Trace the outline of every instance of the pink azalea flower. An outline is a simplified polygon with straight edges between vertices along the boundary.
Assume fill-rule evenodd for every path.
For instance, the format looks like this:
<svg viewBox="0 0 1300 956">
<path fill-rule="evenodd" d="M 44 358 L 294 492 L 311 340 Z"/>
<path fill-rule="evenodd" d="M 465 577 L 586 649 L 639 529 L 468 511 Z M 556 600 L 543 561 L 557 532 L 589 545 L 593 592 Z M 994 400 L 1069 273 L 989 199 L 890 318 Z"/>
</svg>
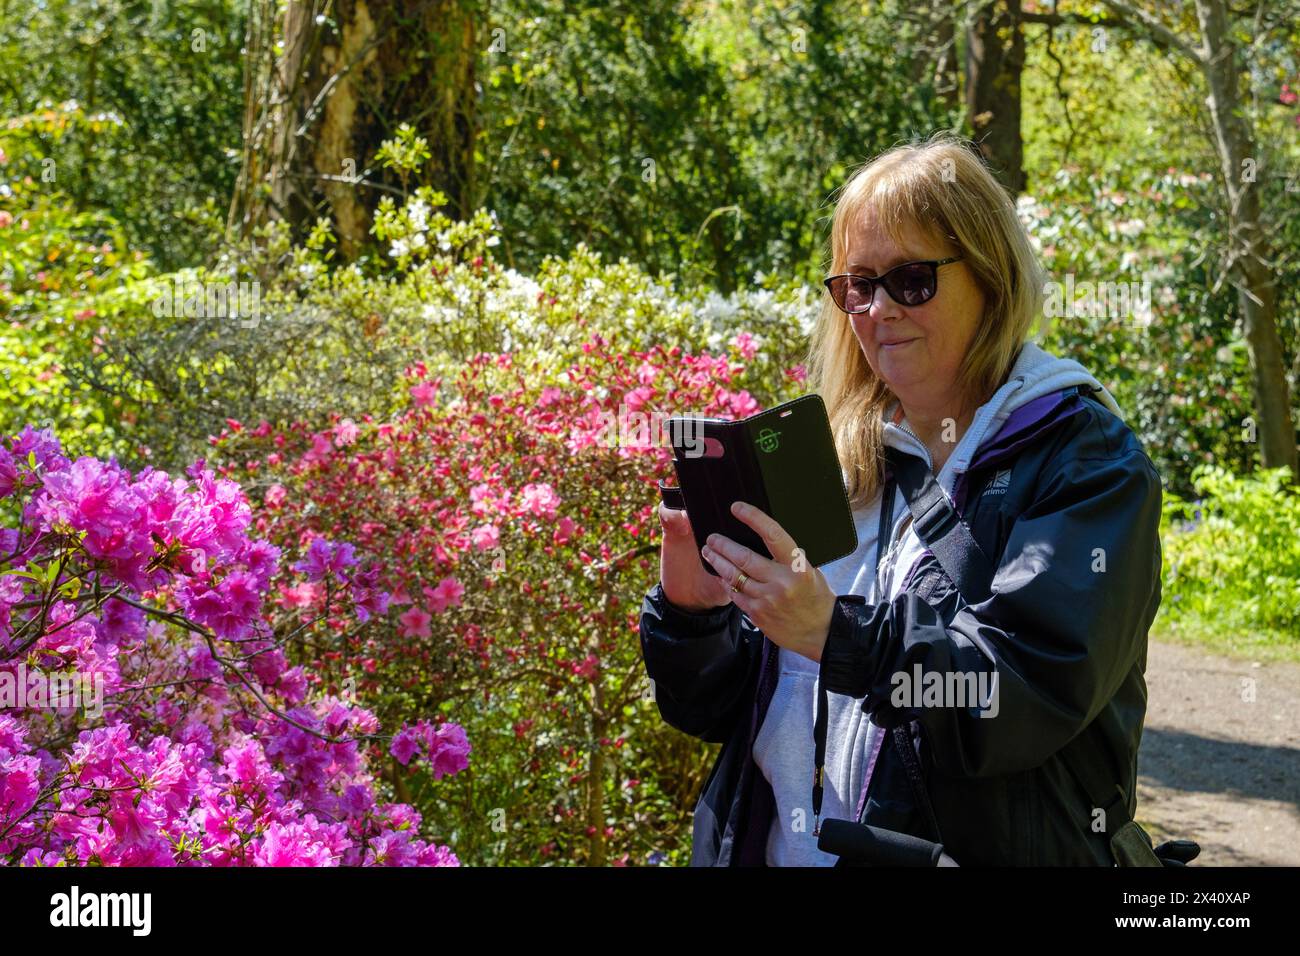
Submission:
<svg viewBox="0 0 1300 956">
<path fill-rule="evenodd" d="M 742 391 L 730 394 L 728 398 L 731 412 L 738 418 L 748 417 L 760 410 L 759 404 L 748 392 Z"/>
<path fill-rule="evenodd" d="M 468 755 L 471 749 L 466 733 L 460 725 L 452 722 L 441 723 L 431 734 L 424 730 L 426 750 L 434 779 L 439 779 L 444 775 L 453 775 L 468 766 Z"/>
<path fill-rule="evenodd" d="M 401 626 L 401 636 L 411 638 L 428 638 L 431 634 L 430 624 L 432 617 L 418 606 L 414 606 L 398 617 Z"/>
<path fill-rule="evenodd" d="M 374 616 L 382 616 L 387 613 L 390 599 L 387 592 L 376 589 L 354 589 L 353 594 L 354 608 L 360 623 L 364 623 Z"/>
<path fill-rule="evenodd" d="M 474 529 L 471 536 L 473 544 L 480 552 L 498 547 L 499 542 L 499 530 L 497 526 L 492 524 L 486 524 Z"/>
<path fill-rule="evenodd" d="M 554 516 L 561 500 L 550 484 L 542 483 L 532 483 L 524 486 L 521 491 L 522 505 L 522 510 L 537 516 L 545 518 L 550 518 Z"/>
<path fill-rule="evenodd" d="M 427 845 L 419 853 L 416 865 L 430 867 L 460 867 L 460 861 L 450 847 L 443 845 Z"/>
<path fill-rule="evenodd" d="M 553 537 L 554 544 L 561 545 L 567 543 L 571 536 L 576 526 L 576 522 L 568 516 L 564 516 L 558 521 Z"/>
<path fill-rule="evenodd" d="M 624 398 L 624 403 L 631 411 L 637 411 L 644 407 L 646 403 L 654 394 L 654 389 L 649 386 L 641 386 L 627 393 Z"/>
<path fill-rule="evenodd" d="M 430 382 L 425 381 L 410 387 L 409 391 L 412 398 L 413 402 L 417 407 L 431 405 L 437 394 L 437 386 Z"/>
<path fill-rule="evenodd" d="M 504 503 L 504 496 L 499 497 L 490 485 L 484 483 L 474 486 L 470 491 L 471 511 L 478 515 L 485 515 Z"/>
<path fill-rule="evenodd" d="M 754 342 L 752 334 L 748 332 L 741 332 L 732 339 L 730 344 L 733 348 L 737 349 L 743 358 L 748 361 L 753 359 L 757 352 L 757 347 Z"/>
<path fill-rule="evenodd" d="M 12 494 L 18 482 L 18 467 L 10 453 L 4 447 L 0 445 L 0 498 L 5 498 Z"/>
<path fill-rule="evenodd" d="M 344 580 L 344 571 L 358 563 L 353 546 L 348 543 L 331 543 L 320 537 L 312 538 L 306 557 L 292 566 L 294 570 L 305 573 L 310 581 L 318 581 L 330 574 L 339 582 Z"/>
<path fill-rule="evenodd" d="M 355 443 L 359 434 L 359 430 L 355 423 L 350 419 L 345 419 L 335 427 L 335 445 L 340 448 Z"/>
<path fill-rule="evenodd" d="M 333 455 L 333 447 L 328 437 L 322 433 L 317 433 L 312 436 L 312 447 L 302 457 L 302 462 L 312 464 L 326 461 Z"/>
<path fill-rule="evenodd" d="M 270 508 L 275 509 L 279 508 L 283 503 L 287 496 L 287 492 L 283 485 L 276 483 L 269 487 L 265 493 L 263 500 L 265 505 Z"/>
<path fill-rule="evenodd" d="M 26 425 L 21 433 L 14 438 L 10 449 L 14 458 L 20 461 L 26 461 L 30 453 L 34 453 L 38 469 L 44 473 L 62 470 L 70 464 L 69 459 L 62 455 L 60 444 L 52 429 L 35 430 L 30 425 Z"/>
<path fill-rule="evenodd" d="M 466 589 L 455 578 L 446 577 L 434 588 L 424 588 L 424 592 L 434 613 L 441 613 L 451 606 L 459 606 Z"/>
<path fill-rule="evenodd" d="M 408 765 L 410 761 L 416 754 L 419 748 L 416 730 L 411 727 L 404 727 L 394 737 L 390 746 L 390 754 L 394 757 L 404 766 Z"/>
<path fill-rule="evenodd" d="M 298 584 L 282 588 L 279 602 L 282 607 L 291 608 L 297 608 L 310 607 L 318 600 L 321 586 L 308 582 L 303 582 Z"/>
</svg>

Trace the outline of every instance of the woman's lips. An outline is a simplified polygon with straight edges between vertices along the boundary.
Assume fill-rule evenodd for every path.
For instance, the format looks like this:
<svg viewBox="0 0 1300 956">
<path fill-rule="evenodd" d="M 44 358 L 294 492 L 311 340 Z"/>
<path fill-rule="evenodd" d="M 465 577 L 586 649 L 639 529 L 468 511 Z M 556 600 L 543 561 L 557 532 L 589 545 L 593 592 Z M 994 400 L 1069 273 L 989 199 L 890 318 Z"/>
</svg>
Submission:
<svg viewBox="0 0 1300 956">
<path fill-rule="evenodd" d="M 883 351 L 891 351 L 899 349 L 916 340 L 916 337 L 889 343 L 881 343 L 880 348 Z"/>
</svg>

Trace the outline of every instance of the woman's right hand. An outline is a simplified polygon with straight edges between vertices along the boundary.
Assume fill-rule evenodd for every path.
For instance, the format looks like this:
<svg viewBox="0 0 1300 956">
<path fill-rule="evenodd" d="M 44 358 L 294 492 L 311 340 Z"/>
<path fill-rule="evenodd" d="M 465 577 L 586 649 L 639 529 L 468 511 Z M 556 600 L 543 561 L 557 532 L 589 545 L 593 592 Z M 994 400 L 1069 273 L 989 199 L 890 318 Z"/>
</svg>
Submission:
<svg viewBox="0 0 1300 956">
<path fill-rule="evenodd" d="M 685 510 L 670 508 L 660 502 L 659 513 L 663 534 L 661 553 L 661 581 L 665 597 L 674 605 L 684 610 L 698 612 L 711 610 L 731 603 L 731 592 L 728 584 L 719 577 L 706 571 Z"/>
</svg>

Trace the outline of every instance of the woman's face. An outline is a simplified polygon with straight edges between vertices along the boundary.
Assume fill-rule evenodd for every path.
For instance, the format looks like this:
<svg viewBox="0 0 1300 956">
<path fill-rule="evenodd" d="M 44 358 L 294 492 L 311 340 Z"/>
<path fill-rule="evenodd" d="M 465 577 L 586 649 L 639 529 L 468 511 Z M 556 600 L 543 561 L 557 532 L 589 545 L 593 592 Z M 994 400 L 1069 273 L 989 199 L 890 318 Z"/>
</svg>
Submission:
<svg viewBox="0 0 1300 956">
<path fill-rule="evenodd" d="M 937 294 L 917 307 L 898 303 L 877 283 L 869 310 L 848 316 L 871 369 L 887 383 L 906 408 L 958 415 L 961 397 L 957 384 L 957 373 L 973 339 L 984 308 L 984 296 L 964 260 L 937 267 Z M 896 245 L 869 214 L 847 237 L 845 272 L 875 277 L 904 262 L 943 259 L 960 253 L 955 245 L 917 231 L 908 233 L 904 247 Z"/>
</svg>

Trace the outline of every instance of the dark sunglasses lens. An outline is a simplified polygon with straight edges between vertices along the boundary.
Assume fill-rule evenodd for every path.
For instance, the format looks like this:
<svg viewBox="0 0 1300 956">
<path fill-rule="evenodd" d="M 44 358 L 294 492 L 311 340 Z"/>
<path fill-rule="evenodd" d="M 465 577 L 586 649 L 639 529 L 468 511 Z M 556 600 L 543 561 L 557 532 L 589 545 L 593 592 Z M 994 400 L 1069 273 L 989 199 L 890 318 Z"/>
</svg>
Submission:
<svg viewBox="0 0 1300 956">
<path fill-rule="evenodd" d="M 860 277 L 850 276 L 843 276 L 833 279 L 830 286 L 832 298 L 838 308 L 847 313 L 857 313 L 865 311 L 870 307 L 872 295 L 871 284 Z"/>
<path fill-rule="evenodd" d="M 933 265 L 917 263 L 907 265 L 893 271 L 884 281 L 886 289 L 895 300 L 902 304 L 912 306 L 922 304 L 932 298 L 936 292 L 935 269 Z"/>
</svg>

